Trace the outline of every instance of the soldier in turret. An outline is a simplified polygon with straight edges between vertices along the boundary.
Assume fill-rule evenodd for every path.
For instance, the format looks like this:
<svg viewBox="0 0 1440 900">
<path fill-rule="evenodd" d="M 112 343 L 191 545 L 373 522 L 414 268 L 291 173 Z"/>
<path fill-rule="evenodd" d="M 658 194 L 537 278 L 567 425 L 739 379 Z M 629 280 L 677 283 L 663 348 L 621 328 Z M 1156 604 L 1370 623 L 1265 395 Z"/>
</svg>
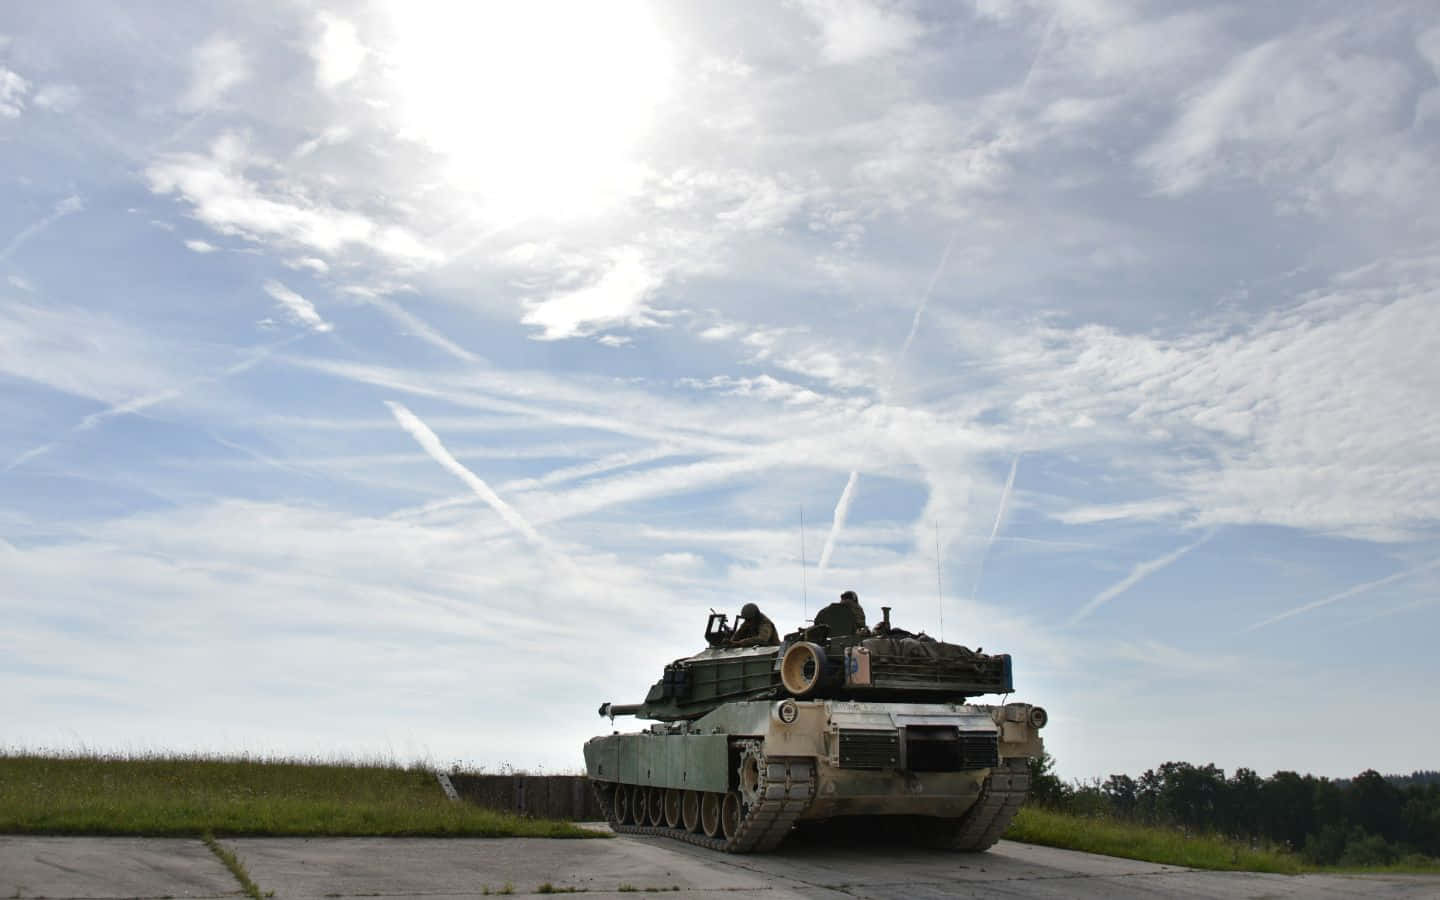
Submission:
<svg viewBox="0 0 1440 900">
<path fill-rule="evenodd" d="M 858 599 L 858 594 L 852 590 L 847 590 L 841 594 L 840 600 L 844 604 L 851 610 L 855 617 L 857 630 L 864 629 L 867 627 L 866 615 Z"/>
<path fill-rule="evenodd" d="M 757 646 L 774 646 L 780 643 L 777 631 L 772 621 L 761 612 L 755 603 L 747 603 L 742 608 L 739 622 L 727 644 L 732 647 Z"/>
<path fill-rule="evenodd" d="M 848 590 L 841 594 L 840 601 L 824 607 L 814 618 L 815 625 L 825 624 L 829 629 L 829 633 L 833 636 L 847 635 L 851 634 L 866 635 L 870 633 L 867 627 L 865 613 L 859 602 L 856 592 Z"/>
</svg>

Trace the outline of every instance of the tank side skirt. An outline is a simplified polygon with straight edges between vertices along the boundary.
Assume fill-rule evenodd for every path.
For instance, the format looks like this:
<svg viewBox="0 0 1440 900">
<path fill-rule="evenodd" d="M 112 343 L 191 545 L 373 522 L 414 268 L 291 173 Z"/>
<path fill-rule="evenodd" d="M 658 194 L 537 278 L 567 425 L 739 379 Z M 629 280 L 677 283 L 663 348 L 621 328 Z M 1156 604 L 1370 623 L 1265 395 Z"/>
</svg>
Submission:
<svg viewBox="0 0 1440 900">
<path fill-rule="evenodd" d="M 749 808 L 741 823 L 739 830 L 731 839 L 709 837 L 703 834 L 665 826 L 640 826 L 620 823 L 616 819 L 612 804 L 615 785 L 596 781 L 594 786 L 610 827 L 617 833 L 662 836 L 725 852 L 761 852 L 773 849 L 787 836 L 801 812 L 814 801 L 816 774 L 813 760 L 806 758 L 771 758 L 765 761 L 766 775 L 763 796 Z"/>
</svg>

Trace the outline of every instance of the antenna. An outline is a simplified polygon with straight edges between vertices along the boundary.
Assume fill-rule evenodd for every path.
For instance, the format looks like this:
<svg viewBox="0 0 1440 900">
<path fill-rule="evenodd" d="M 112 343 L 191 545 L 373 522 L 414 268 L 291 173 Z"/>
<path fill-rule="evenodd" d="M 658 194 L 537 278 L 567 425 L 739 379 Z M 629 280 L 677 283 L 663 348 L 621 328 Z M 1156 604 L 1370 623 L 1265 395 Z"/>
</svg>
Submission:
<svg viewBox="0 0 1440 900">
<path fill-rule="evenodd" d="M 808 616 L 808 589 L 806 573 L 805 532 L 804 524 L 803 505 L 802 503 L 800 510 L 801 552 L 802 574 L 802 594 L 803 598 L 802 621 L 804 621 L 804 616 Z"/>
<path fill-rule="evenodd" d="M 943 644 L 944 638 L 943 611 L 943 596 L 941 572 L 940 541 L 938 519 L 934 522 L 935 530 L 936 563 L 937 577 L 937 607 L 939 615 L 939 625 L 940 639 Z"/>
</svg>

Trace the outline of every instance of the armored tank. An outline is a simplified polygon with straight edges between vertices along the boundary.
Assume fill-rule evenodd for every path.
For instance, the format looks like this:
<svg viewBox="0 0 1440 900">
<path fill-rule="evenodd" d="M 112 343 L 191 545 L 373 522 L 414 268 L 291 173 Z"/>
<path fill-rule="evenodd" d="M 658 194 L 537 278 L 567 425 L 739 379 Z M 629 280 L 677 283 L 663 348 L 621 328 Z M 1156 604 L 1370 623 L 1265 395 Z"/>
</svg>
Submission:
<svg viewBox="0 0 1440 900">
<path fill-rule="evenodd" d="M 1046 710 L 1029 704 L 975 705 L 971 697 L 1012 692 L 1012 668 L 1009 654 L 988 654 L 899 629 L 890 623 L 890 606 L 874 629 L 866 628 L 858 602 L 833 604 L 817 614 L 813 624 L 770 642 L 735 639 L 747 629 L 712 610 L 705 629 L 706 650 L 671 662 L 640 704 L 602 704 L 599 713 L 607 718 L 630 715 L 656 722 L 644 731 L 595 737 L 583 747 L 587 771 L 611 826 L 616 832 L 661 835 L 729 853 L 762 852 L 776 848 L 796 826 L 857 816 L 924 845 L 981 852 L 996 843 L 1029 793 L 1029 760 L 1041 755 Z"/>
</svg>

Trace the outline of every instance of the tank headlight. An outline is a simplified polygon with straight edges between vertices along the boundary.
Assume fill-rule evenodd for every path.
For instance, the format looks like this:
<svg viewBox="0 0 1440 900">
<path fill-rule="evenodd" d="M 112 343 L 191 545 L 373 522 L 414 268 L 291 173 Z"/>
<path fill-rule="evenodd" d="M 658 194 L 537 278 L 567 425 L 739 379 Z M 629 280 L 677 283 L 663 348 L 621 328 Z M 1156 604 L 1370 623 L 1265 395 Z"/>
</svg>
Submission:
<svg viewBox="0 0 1440 900">
<path fill-rule="evenodd" d="M 1037 729 L 1043 728 L 1048 723 L 1048 714 L 1043 707 L 1035 706 L 1030 709 L 1028 718 L 1031 725 Z"/>
<path fill-rule="evenodd" d="M 774 715 L 777 721 L 784 725 L 790 725 L 797 721 L 799 714 L 798 704 L 793 700 L 787 699 L 776 704 L 774 711 Z"/>
</svg>

